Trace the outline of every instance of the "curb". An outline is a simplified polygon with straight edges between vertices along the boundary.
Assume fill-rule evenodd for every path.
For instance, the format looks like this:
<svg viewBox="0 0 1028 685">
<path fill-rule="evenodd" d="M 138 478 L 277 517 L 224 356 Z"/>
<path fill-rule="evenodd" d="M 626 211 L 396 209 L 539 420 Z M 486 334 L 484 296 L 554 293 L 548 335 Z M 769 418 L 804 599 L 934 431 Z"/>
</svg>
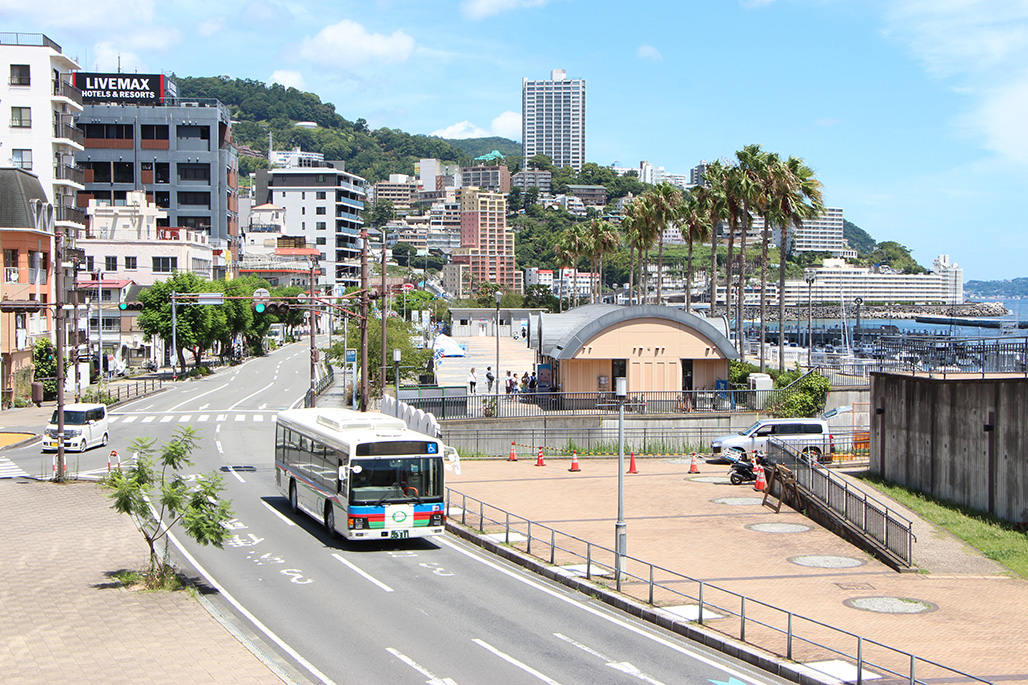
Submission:
<svg viewBox="0 0 1028 685">
<path fill-rule="evenodd" d="M 29 445 L 41 438 L 41 434 L 34 434 L 32 437 L 0 447 L 0 451 L 11 449 L 14 449 Z M 21 430 L 16 432 L 22 432 Z"/>
<path fill-rule="evenodd" d="M 789 662 L 759 651 L 754 647 L 706 629 L 691 622 L 674 620 L 659 612 L 656 608 L 627 597 L 581 578 L 573 577 L 557 572 L 556 568 L 527 555 L 514 548 L 505 546 L 483 537 L 474 531 L 447 518 L 446 527 L 447 531 L 472 543 L 491 553 L 555 582 L 598 600 L 616 609 L 770 673 L 801 685 L 842 685 L 840 681 L 795 662 Z"/>
</svg>

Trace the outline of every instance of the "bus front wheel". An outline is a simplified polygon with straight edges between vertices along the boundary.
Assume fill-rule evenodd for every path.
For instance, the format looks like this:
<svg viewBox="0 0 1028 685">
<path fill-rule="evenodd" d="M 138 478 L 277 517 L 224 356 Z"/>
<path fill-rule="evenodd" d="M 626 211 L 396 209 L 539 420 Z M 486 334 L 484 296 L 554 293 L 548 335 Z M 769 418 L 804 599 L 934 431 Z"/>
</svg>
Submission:
<svg viewBox="0 0 1028 685">
<path fill-rule="evenodd" d="M 324 520 L 325 525 L 331 538 L 335 538 L 336 536 L 334 507 L 332 501 L 327 501 L 326 504 Z"/>
<path fill-rule="evenodd" d="M 291 511 L 295 513 L 298 509 L 297 490 L 295 481 L 291 481 L 289 491 L 289 499 Z"/>
</svg>

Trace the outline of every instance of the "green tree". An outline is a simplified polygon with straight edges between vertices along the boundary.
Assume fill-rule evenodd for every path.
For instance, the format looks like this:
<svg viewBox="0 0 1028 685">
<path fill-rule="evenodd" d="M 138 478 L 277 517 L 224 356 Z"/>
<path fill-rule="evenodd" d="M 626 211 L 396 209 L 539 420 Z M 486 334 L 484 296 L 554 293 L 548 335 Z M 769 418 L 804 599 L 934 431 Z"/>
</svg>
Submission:
<svg viewBox="0 0 1028 685">
<path fill-rule="evenodd" d="M 159 336 L 164 342 L 167 350 L 172 347 L 173 329 L 171 296 L 173 292 L 180 294 L 204 292 L 210 284 L 191 272 L 177 272 L 167 280 L 158 282 L 140 294 L 139 299 L 144 307 L 137 319 L 138 325 L 148 336 Z M 210 339 L 213 319 L 212 306 L 186 305 L 180 303 L 176 308 L 175 342 L 178 348 L 172 351 L 178 361 L 179 368 L 185 370 L 184 349 L 190 349 L 194 356 L 194 364 L 198 366 L 204 349 L 203 342 Z"/>
<path fill-rule="evenodd" d="M 695 192 L 686 192 L 679 215 L 682 223 L 683 231 L 688 247 L 685 302 L 687 313 L 691 313 L 691 298 L 693 278 L 693 265 L 694 243 L 703 242 L 709 239 L 711 232 L 710 219 L 703 211 Z"/>
<path fill-rule="evenodd" d="M 765 354 L 767 267 L 771 225 L 772 221 L 770 197 L 775 191 L 776 185 L 781 182 L 780 162 L 776 154 L 762 151 L 760 145 L 748 145 L 736 153 L 741 172 L 746 175 L 753 192 L 749 197 L 747 211 L 756 211 L 763 217 L 763 228 L 761 237 L 760 280 L 761 285 L 759 326 L 760 330 L 760 345 L 759 349 L 760 371 L 764 372 L 766 368 Z"/>
<path fill-rule="evenodd" d="M 197 446 L 198 439 L 194 428 L 178 427 L 172 439 L 162 446 L 159 458 L 155 454 L 155 438 L 137 438 L 129 447 L 137 456 L 135 465 L 125 470 L 113 470 L 104 481 L 115 510 L 130 516 L 148 544 L 150 557 L 147 581 L 150 586 L 159 585 L 173 570 L 162 560 L 156 547 L 175 525 L 181 525 L 186 534 L 202 546 L 213 545 L 220 548 L 229 537 L 229 529 L 224 525 L 233 517 L 230 502 L 221 498 L 222 480 L 216 472 L 197 476 L 193 484 L 187 483 L 180 472 L 192 464 L 191 454 Z"/>
<path fill-rule="evenodd" d="M 432 348 L 417 349 L 411 339 L 420 335 L 420 330 L 416 330 L 413 325 L 396 316 L 387 316 L 386 329 L 386 345 L 387 355 L 385 372 L 387 384 L 395 381 L 393 373 L 392 350 L 397 349 L 401 351 L 400 382 L 417 381 L 417 375 L 426 372 L 433 353 Z M 369 387 L 379 387 L 382 369 L 381 345 L 382 327 L 380 318 L 376 317 L 374 322 L 369 321 L 368 332 L 368 368 Z M 328 353 L 330 358 L 342 361 L 345 357 L 345 348 L 360 349 L 360 334 L 358 326 L 349 326 L 347 340 L 333 338 L 333 344 Z"/>
<path fill-rule="evenodd" d="M 714 314 L 716 310 L 716 297 L 719 274 L 717 261 L 718 257 L 718 235 L 721 222 L 725 220 L 728 216 L 724 185 L 722 181 L 724 174 L 724 165 L 719 161 L 715 161 L 706 165 L 702 183 L 693 190 L 698 202 L 698 211 L 706 215 L 711 228 L 711 242 L 710 265 L 709 290 L 710 313 Z"/>
<path fill-rule="evenodd" d="M 406 267 L 410 265 L 412 257 L 417 256 L 417 251 L 414 246 L 406 242 L 397 242 L 392 248 L 391 252 L 393 258 L 399 266 Z"/>
<path fill-rule="evenodd" d="M 43 400 L 48 401 L 55 399 L 57 394 L 57 372 L 58 366 L 53 345 L 49 339 L 39 339 L 34 343 L 32 351 L 32 359 L 34 368 L 33 379 L 42 383 L 43 387 Z"/>
<path fill-rule="evenodd" d="M 653 234 L 658 247 L 658 258 L 656 300 L 658 304 L 662 302 L 663 262 L 664 243 L 663 238 L 665 230 L 675 223 L 680 213 L 682 205 L 682 193 L 678 188 L 668 183 L 661 183 L 648 192 L 644 197 L 650 198 L 646 215 L 648 220 L 653 224 L 649 232 Z"/>
<path fill-rule="evenodd" d="M 522 208 L 524 199 L 522 189 L 517 186 L 512 187 L 507 197 L 507 210 L 508 214 L 515 214 Z"/>
</svg>

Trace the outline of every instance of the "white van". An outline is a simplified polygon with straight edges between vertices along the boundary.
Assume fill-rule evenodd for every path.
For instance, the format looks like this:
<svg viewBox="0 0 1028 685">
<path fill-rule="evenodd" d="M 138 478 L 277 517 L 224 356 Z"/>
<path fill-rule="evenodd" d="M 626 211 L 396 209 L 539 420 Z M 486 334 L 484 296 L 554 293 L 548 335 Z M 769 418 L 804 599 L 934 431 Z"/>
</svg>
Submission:
<svg viewBox="0 0 1028 685">
<path fill-rule="evenodd" d="M 106 406 L 102 404 L 79 404 L 64 405 L 64 449 L 76 449 L 81 452 L 94 446 L 106 446 L 109 440 L 109 424 Z M 45 431 L 42 442 L 42 451 L 54 451 L 58 450 L 57 427 L 58 414 L 55 410 Z"/>
<path fill-rule="evenodd" d="M 834 441 L 827 423 L 824 419 L 808 418 L 794 418 L 790 419 L 767 419 L 758 421 L 745 429 L 736 433 L 715 438 L 712 442 L 712 455 L 717 458 L 728 452 L 732 452 L 739 457 L 751 455 L 754 451 L 766 453 L 768 440 L 772 437 L 787 443 L 794 443 L 798 449 L 817 458 L 834 451 Z"/>
</svg>

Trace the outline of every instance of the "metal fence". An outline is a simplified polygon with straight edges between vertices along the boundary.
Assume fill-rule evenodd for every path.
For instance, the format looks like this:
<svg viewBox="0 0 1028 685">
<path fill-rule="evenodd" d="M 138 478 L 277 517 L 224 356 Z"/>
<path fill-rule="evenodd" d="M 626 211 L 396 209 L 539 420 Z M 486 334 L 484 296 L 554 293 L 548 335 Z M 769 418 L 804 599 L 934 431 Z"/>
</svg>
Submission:
<svg viewBox="0 0 1028 685">
<path fill-rule="evenodd" d="M 772 462 L 786 466 L 794 473 L 797 482 L 822 504 L 855 527 L 862 535 L 890 552 L 908 566 L 912 565 L 912 545 L 913 541 L 912 522 L 854 486 L 822 465 L 813 453 L 816 449 L 820 455 L 821 442 L 806 444 L 802 442 L 791 442 L 787 444 L 773 438 L 768 441 L 768 457 Z M 852 444 L 860 444 L 855 439 Z"/>
<path fill-rule="evenodd" d="M 620 573 L 616 574 L 616 551 L 530 520 L 447 487 L 447 511 L 450 519 L 553 567 L 559 576 L 581 577 L 654 607 L 688 604 L 696 607 L 696 623 L 714 632 L 749 644 L 779 657 L 799 662 L 846 658 L 857 666 L 857 683 L 862 683 L 865 669 L 871 669 L 911 684 L 931 682 L 963 683 L 988 681 L 856 634 L 627 555 L 620 555 Z M 667 617 L 676 626 L 691 622 L 668 613 Z"/>
<path fill-rule="evenodd" d="M 119 381 L 101 386 L 95 389 L 88 390 L 83 393 L 83 401 L 93 401 L 102 402 L 109 405 L 113 405 L 140 397 L 161 390 L 163 386 L 163 380 L 158 378 L 147 378 L 143 379 Z"/>
</svg>

